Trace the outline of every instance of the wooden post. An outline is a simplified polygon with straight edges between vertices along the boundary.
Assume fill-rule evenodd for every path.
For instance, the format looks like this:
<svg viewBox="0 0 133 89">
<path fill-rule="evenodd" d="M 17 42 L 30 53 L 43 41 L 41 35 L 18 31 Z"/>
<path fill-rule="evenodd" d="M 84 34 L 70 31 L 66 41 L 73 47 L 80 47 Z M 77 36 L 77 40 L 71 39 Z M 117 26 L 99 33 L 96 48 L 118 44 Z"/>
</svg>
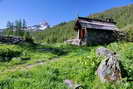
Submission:
<svg viewBox="0 0 133 89">
<path fill-rule="evenodd" d="M 78 33 L 77 38 L 80 39 L 80 30 L 78 28 Z"/>
</svg>

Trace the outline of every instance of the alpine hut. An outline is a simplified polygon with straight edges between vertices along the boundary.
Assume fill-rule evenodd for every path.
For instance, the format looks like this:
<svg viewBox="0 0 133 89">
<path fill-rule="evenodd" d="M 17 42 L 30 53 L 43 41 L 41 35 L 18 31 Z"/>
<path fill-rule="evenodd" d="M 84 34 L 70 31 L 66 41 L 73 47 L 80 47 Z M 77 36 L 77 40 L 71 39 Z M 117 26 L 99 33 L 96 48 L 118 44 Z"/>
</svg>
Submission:
<svg viewBox="0 0 133 89">
<path fill-rule="evenodd" d="M 78 17 L 78 18 L 75 23 L 75 24 L 74 28 L 76 32 L 77 30 L 77 36 L 76 40 L 78 40 L 76 44 L 79 45 L 92 45 L 103 44 L 107 44 L 109 43 L 117 40 L 117 34 L 119 31 L 119 30 L 116 25 L 116 22 L 113 21 L 113 19 L 99 20 L 101 19 L 94 19 L 82 17 Z"/>
</svg>

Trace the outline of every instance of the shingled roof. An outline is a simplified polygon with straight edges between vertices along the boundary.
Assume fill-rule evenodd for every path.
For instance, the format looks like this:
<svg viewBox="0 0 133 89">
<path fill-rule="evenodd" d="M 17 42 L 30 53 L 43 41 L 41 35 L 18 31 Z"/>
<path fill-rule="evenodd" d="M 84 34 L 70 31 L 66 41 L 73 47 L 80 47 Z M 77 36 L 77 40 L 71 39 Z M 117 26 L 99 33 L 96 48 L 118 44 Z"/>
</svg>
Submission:
<svg viewBox="0 0 133 89">
<path fill-rule="evenodd" d="M 106 20 L 94 19 L 86 18 L 82 17 L 78 17 L 78 18 L 75 25 L 75 30 L 78 30 L 80 28 L 95 29 L 100 30 L 112 30 L 119 31 L 119 29 L 117 27 L 115 21 L 114 23 L 112 19 L 109 19 L 105 21 Z"/>
</svg>

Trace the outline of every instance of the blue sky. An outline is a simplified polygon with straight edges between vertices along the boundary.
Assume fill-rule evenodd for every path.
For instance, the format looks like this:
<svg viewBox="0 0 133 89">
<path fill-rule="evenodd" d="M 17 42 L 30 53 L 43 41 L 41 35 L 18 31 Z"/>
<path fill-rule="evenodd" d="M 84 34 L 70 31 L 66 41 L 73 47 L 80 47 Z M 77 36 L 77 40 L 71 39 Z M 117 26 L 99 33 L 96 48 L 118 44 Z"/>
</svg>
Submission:
<svg viewBox="0 0 133 89">
<path fill-rule="evenodd" d="M 14 21 L 17 19 L 23 18 L 26 19 L 27 23 L 30 25 L 38 24 L 44 20 L 49 21 L 47 22 L 51 25 L 54 25 L 64 21 L 69 21 L 74 19 L 78 16 L 76 15 L 83 16 L 87 16 L 94 13 L 103 11 L 111 8 L 114 7 L 124 6 L 129 4 L 133 3 L 132 0 L 0 0 L 0 28 L 2 28 L 6 26 L 7 21 Z"/>
</svg>

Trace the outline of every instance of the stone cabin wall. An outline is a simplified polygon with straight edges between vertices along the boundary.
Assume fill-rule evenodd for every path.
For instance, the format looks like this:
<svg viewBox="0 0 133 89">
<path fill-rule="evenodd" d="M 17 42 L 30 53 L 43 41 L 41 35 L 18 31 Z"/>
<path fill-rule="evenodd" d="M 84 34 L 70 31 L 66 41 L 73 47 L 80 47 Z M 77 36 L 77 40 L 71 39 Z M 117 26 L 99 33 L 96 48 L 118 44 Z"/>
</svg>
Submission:
<svg viewBox="0 0 133 89">
<path fill-rule="evenodd" d="M 82 42 L 83 45 L 91 45 L 104 44 L 108 44 L 109 43 L 117 40 L 117 36 L 115 32 L 116 31 L 102 30 L 93 30 L 95 29 L 91 30 L 92 29 L 88 30 L 87 31 L 86 35 L 83 41 Z"/>
</svg>

